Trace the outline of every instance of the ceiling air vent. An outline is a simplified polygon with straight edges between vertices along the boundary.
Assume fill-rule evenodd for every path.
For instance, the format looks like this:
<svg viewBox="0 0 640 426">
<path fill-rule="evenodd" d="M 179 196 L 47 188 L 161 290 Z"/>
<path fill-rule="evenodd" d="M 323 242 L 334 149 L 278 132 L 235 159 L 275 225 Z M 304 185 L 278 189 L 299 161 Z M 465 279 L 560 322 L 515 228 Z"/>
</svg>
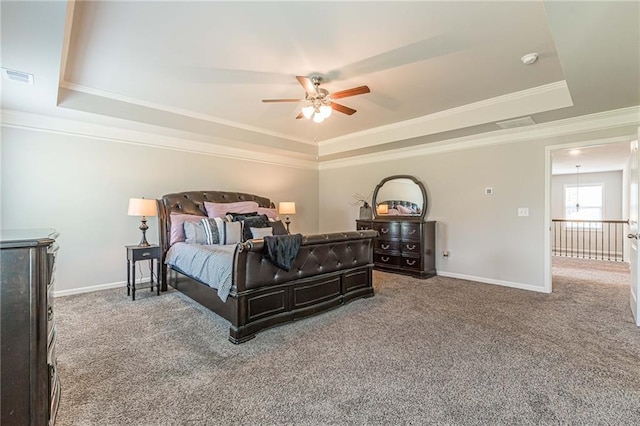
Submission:
<svg viewBox="0 0 640 426">
<path fill-rule="evenodd" d="M 528 116 L 529 117 L 523 117 L 511 120 L 496 122 L 499 127 L 503 129 L 509 129 L 519 127 L 527 126 L 536 124 L 532 118 Z"/>
<path fill-rule="evenodd" d="M 2 72 L 3 78 L 14 81 L 27 84 L 34 85 L 34 78 L 33 74 L 31 74 L 15 70 L 5 69 L 7 68 L 2 68 Z"/>
</svg>

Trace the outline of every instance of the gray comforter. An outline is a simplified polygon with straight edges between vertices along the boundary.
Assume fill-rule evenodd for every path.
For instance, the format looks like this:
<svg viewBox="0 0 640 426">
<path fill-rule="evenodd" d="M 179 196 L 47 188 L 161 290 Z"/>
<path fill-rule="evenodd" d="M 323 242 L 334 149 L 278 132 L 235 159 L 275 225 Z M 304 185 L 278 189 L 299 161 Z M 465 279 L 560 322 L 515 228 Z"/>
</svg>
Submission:
<svg viewBox="0 0 640 426">
<path fill-rule="evenodd" d="M 174 266 L 190 276 L 204 283 L 217 290 L 218 296 L 225 302 L 232 286 L 232 274 L 233 258 L 236 248 L 236 244 L 228 245 L 209 245 L 189 244 L 181 242 L 175 244 L 168 250 L 165 263 L 170 266 Z"/>
</svg>

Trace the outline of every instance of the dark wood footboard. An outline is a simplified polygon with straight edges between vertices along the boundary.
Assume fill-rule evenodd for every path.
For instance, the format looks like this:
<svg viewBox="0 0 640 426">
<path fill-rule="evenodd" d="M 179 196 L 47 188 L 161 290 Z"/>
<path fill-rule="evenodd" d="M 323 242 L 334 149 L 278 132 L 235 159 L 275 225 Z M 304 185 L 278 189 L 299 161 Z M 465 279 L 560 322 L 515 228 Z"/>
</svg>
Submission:
<svg viewBox="0 0 640 426">
<path fill-rule="evenodd" d="M 260 330 L 329 310 L 357 298 L 373 296 L 372 276 L 373 262 L 373 241 L 378 232 L 369 230 L 304 236 L 296 258 L 288 272 L 273 265 L 264 258 L 264 245 L 262 240 L 252 240 L 238 244 L 234 259 L 231 291 L 226 301 L 220 300 L 216 290 L 176 270 L 169 271 L 164 263 L 171 235 L 170 213 L 188 214 L 206 217 L 204 202 L 233 202 L 250 200 L 256 202 L 262 207 L 274 207 L 269 199 L 250 194 L 213 191 L 192 191 L 165 195 L 158 202 L 159 238 L 163 253 L 162 281 L 166 290 L 166 283 L 231 322 L 229 340 L 237 345 L 252 338 Z"/>
<path fill-rule="evenodd" d="M 235 257 L 234 284 L 226 303 L 219 298 L 216 290 L 177 271 L 170 271 L 169 284 L 204 306 L 231 322 L 229 341 L 237 344 L 250 340 L 257 332 L 270 327 L 320 313 L 339 306 L 354 299 L 373 296 L 372 273 L 372 241 L 377 233 L 369 231 L 322 235 L 322 243 L 314 242 L 315 236 L 306 237 L 292 269 L 287 272 L 274 267 L 262 258 L 262 240 L 252 240 L 239 246 Z M 271 277 L 273 281 L 265 284 L 261 281 L 266 277 Z M 313 256 L 318 253 L 332 253 L 327 257 Z M 357 263 L 352 267 L 344 267 L 350 262 Z M 318 274 L 317 270 L 335 269 Z M 349 253 L 336 258 L 335 253 Z M 241 277 L 248 270 L 253 272 Z M 256 274 L 255 270 L 261 270 L 262 274 Z M 290 275 L 300 278 L 291 280 Z M 255 257 L 249 253 L 261 255 Z"/>
</svg>

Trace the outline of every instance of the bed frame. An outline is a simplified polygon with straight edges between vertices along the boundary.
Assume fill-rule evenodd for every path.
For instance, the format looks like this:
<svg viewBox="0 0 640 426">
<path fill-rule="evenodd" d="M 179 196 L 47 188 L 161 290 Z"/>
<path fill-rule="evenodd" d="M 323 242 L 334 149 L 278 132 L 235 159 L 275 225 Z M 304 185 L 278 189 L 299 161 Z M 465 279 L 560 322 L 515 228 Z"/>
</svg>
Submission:
<svg viewBox="0 0 640 426">
<path fill-rule="evenodd" d="M 278 268 L 263 258 L 264 248 L 263 240 L 252 240 L 238 244 L 234 257 L 231 292 L 225 303 L 218 297 L 216 290 L 178 270 L 168 267 L 164 263 L 170 240 L 170 223 L 169 216 L 172 212 L 198 215 L 206 217 L 204 202 L 222 202 L 255 201 L 262 207 L 273 207 L 273 203 L 267 198 L 245 193 L 210 191 L 192 191 L 164 195 L 158 202 L 159 239 L 162 250 L 162 289 L 167 290 L 167 283 L 179 291 L 231 322 L 229 340 L 237 345 L 255 337 L 255 333 L 266 328 L 312 315 L 334 308 L 356 298 L 373 296 L 372 278 L 374 238 L 378 235 L 376 231 L 355 231 L 304 236 L 301 246 L 293 266 L 288 272 Z"/>
</svg>

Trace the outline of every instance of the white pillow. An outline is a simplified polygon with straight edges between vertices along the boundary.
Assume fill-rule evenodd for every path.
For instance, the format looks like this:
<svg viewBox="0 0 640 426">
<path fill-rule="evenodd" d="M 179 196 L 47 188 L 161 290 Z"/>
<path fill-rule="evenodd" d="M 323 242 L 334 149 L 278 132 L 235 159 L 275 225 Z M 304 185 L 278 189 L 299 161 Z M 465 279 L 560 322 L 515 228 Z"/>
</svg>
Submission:
<svg viewBox="0 0 640 426">
<path fill-rule="evenodd" d="M 242 222 L 228 222 L 221 218 L 216 217 L 218 218 L 214 218 L 218 229 L 220 245 L 236 244 L 242 241 Z"/>
<path fill-rule="evenodd" d="M 269 227 L 262 228 L 258 228 L 250 227 L 250 228 L 253 238 L 257 239 L 261 239 L 265 237 L 266 236 L 272 236 L 273 234 L 273 228 Z"/>
</svg>

